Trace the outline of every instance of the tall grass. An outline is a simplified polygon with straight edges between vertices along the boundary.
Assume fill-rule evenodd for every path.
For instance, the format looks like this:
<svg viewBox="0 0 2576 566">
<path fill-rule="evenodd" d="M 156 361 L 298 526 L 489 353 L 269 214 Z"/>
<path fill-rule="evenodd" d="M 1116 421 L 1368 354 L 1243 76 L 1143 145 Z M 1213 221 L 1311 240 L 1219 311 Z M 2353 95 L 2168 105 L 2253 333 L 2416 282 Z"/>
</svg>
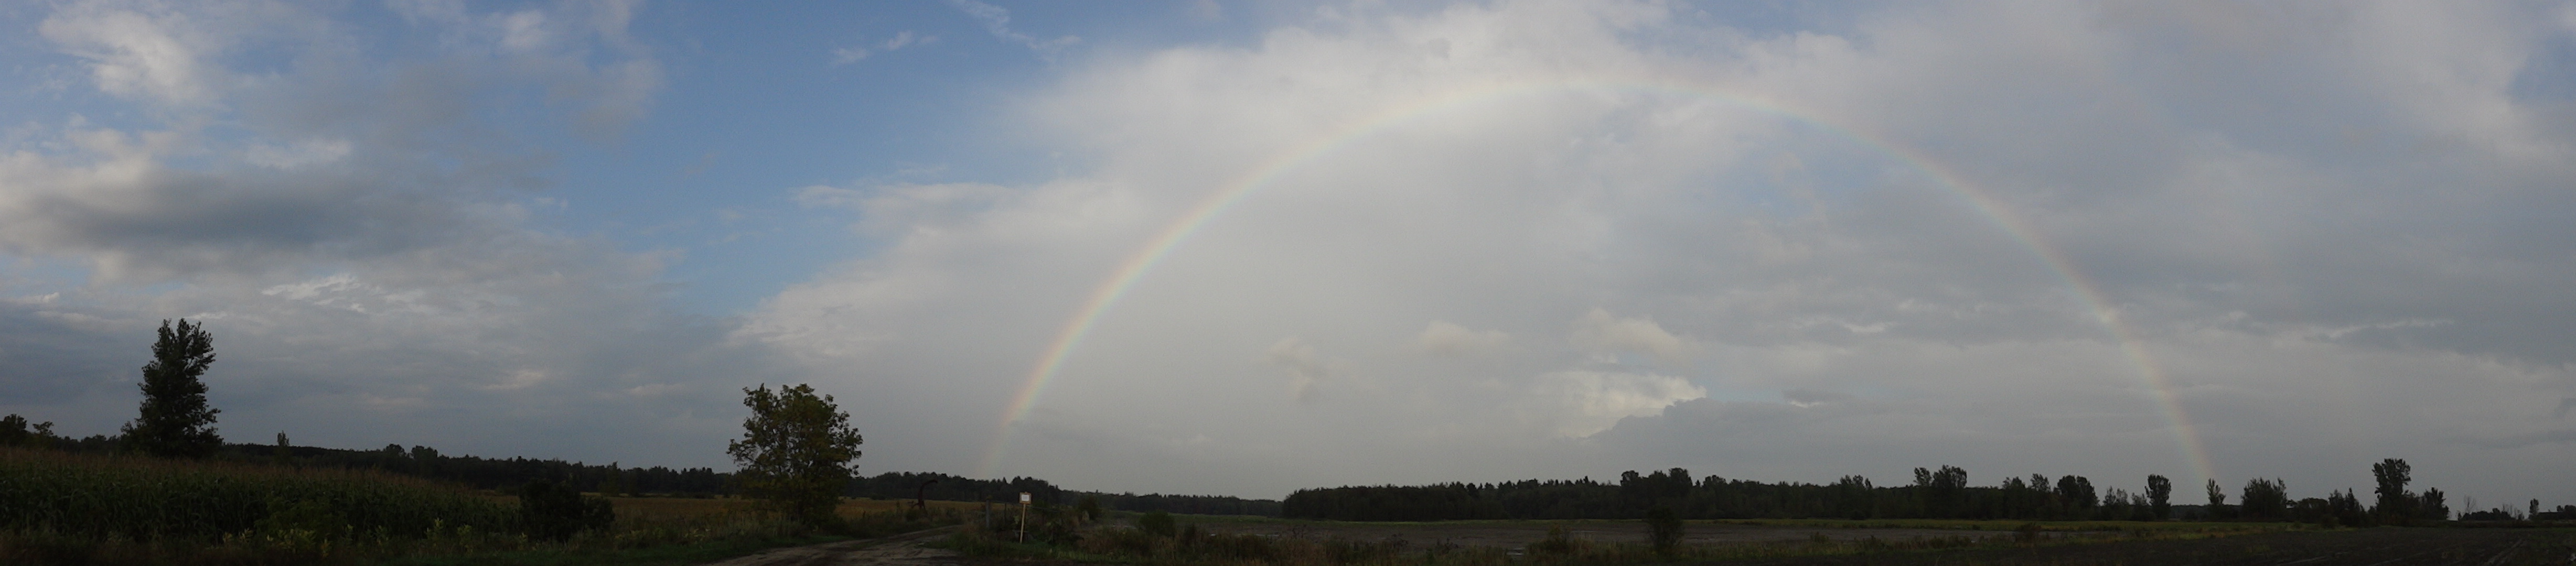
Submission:
<svg viewBox="0 0 2576 566">
<path fill-rule="evenodd" d="M 0 530 L 48 532 L 63 536 L 141 540 L 178 539 L 212 540 L 258 530 L 304 529 L 331 536 L 423 536 L 434 528 L 470 528 L 496 530 L 507 528 L 515 509 L 454 488 L 414 478 L 364 471 L 291 469 L 256 465 L 162 460 L 130 456 L 77 455 L 25 449 L 0 449 Z"/>
<path fill-rule="evenodd" d="M 523 532 L 518 501 L 407 476 L 335 469 L 304 470 L 252 464 L 166 460 L 129 456 L 74 455 L 48 451 L 0 448 L 0 564 L 446 564 L 697 563 L 782 545 L 891 534 L 962 521 L 958 509 L 937 508 L 927 517 L 908 517 L 889 502 L 847 502 L 839 510 L 845 521 L 833 532 L 819 531 L 764 511 L 744 500 L 617 500 L 617 519 L 607 528 L 581 531 L 562 541 L 532 539 Z"/>
</svg>

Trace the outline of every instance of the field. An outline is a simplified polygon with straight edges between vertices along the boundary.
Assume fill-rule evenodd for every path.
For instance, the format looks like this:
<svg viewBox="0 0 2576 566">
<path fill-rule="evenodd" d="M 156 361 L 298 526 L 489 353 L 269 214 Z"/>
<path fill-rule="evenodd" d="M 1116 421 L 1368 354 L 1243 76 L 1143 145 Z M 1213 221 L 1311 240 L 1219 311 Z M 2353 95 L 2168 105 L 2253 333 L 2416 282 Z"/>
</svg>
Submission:
<svg viewBox="0 0 2576 566">
<path fill-rule="evenodd" d="M 2290 529 L 2298 526 L 2278 523 L 2205 523 L 2098 521 L 2033 523 L 2014 521 L 1910 520 L 1733 520 L 1727 521 L 1688 521 L 1683 543 L 1691 546 L 1814 540 L 1895 542 L 1927 538 L 1981 538 L 2014 536 L 2014 530 L 2024 525 L 2040 525 L 2045 539 L 2137 532 L 2166 534 L 2189 533 L 2233 534 Z M 1562 527 L 1576 540 L 1606 544 L 1645 544 L 1649 531 L 1638 521 L 1597 520 L 1535 521 L 1356 522 L 1315 521 L 1228 517 L 1204 519 L 1191 517 L 1183 522 L 1196 522 L 1212 532 L 1246 533 L 1267 536 L 1379 541 L 1401 540 L 1411 544 L 1449 544 L 1470 547 L 1520 548 L 1545 537 L 1552 528 Z"/>
<path fill-rule="evenodd" d="M 1092 529 L 1074 552 L 987 543 L 982 555 L 1052 563 L 1095 562 L 1293 566 L 1414 565 L 1429 566 L 1553 566 L 1699 563 L 1777 565 L 1800 564 L 1859 565 L 1965 564 L 2028 565 L 2451 565 L 2564 565 L 2576 558 L 2576 529 L 2506 528 L 2408 528 L 2324 529 L 2285 523 L 1937 521 L 1906 520 L 1689 521 L 1683 547 L 1671 556 L 1657 555 L 1646 545 L 1646 527 L 1639 521 L 1475 521 L 1376 523 L 1184 516 L 1178 522 L 1195 528 L 1196 542 L 1151 537 L 1115 524 Z"/>
<path fill-rule="evenodd" d="M 2576 531 L 2557 529 L 2380 528 L 2347 530 L 2274 532 L 2227 537 L 2180 540 L 2122 540 L 2090 544 L 2044 545 L 2021 548 L 1960 549 L 1951 551 L 1805 557 L 1796 559 L 1746 561 L 1742 564 L 1901 565 L 1961 564 L 2082 566 L 2087 565 L 2152 565 L 2443 566 L 2563 565 L 2576 563 Z"/>
<path fill-rule="evenodd" d="M 244 463 L 197 462 L 0 448 L 0 564 L 631 564 L 695 564 L 768 548 L 905 532 L 958 521 L 969 504 L 933 504 L 930 517 L 905 517 L 896 501 L 847 501 L 839 508 L 847 527 L 827 534 L 760 511 L 748 500 L 730 499 L 614 498 L 615 521 L 557 538 L 538 534 L 514 497 L 374 471 L 296 468 Z"/>
</svg>

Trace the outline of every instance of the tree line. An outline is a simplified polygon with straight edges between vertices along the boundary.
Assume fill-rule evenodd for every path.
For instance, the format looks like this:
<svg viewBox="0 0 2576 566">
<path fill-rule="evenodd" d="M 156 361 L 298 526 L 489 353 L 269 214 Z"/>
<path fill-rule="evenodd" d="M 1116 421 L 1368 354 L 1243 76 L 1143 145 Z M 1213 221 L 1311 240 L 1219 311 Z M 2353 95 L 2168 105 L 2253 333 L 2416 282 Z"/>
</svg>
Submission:
<svg viewBox="0 0 2576 566">
<path fill-rule="evenodd" d="M 2389 459 L 2372 466 L 2379 485 L 2373 501 L 2366 507 L 2351 489 L 2332 492 L 2325 498 L 2289 499 L 2285 481 L 2259 478 L 2244 485 L 2239 505 L 2228 505 L 2215 479 L 2206 483 L 2206 505 L 2175 505 L 2172 481 L 2160 475 L 2149 475 L 2136 492 L 2120 487 L 2097 487 L 2090 478 L 2076 475 L 2011 477 L 1991 486 L 1969 486 L 1966 470 L 1956 467 L 1916 468 L 1912 484 L 1880 487 L 1862 476 L 1846 476 L 1828 484 L 1793 482 L 1770 483 L 1710 476 L 1695 477 L 1683 467 L 1648 473 L 1626 472 L 1614 483 L 1590 479 L 1438 484 L 1414 486 L 1350 486 L 1296 491 L 1281 503 L 1285 517 L 1361 521 L 1421 521 L 1475 519 L 1635 519 L 1660 508 L 1691 519 L 1812 518 L 1870 519 L 1903 518 L 2046 520 L 2122 520 L 2215 519 L 2310 522 L 2345 525 L 2401 524 L 2448 519 L 2450 511 L 2440 490 L 2408 491 L 2412 471 L 2402 459 Z"/>
</svg>

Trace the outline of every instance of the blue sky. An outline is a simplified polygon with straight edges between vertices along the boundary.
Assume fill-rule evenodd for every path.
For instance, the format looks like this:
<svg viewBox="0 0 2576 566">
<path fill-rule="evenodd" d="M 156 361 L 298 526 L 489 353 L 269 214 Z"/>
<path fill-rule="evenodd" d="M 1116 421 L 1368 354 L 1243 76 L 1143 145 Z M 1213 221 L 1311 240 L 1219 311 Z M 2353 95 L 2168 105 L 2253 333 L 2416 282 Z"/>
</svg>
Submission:
<svg viewBox="0 0 2576 566">
<path fill-rule="evenodd" d="M 114 431 L 134 407 L 134 368 L 160 319 L 205 319 L 223 360 L 208 377 L 226 436 L 337 446 L 430 445 L 446 452 L 721 467 L 747 385 L 808 382 L 839 397 L 869 440 L 862 469 L 1040 476 L 1077 488 L 1277 496 L 1304 486 L 1588 476 L 1679 466 L 1734 478 L 1815 481 L 1856 473 L 1895 483 L 1914 467 L 1965 463 L 1978 485 L 2037 472 L 2119 482 L 2286 477 L 2296 497 L 2367 484 L 2369 462 L 2408 457 L 2426 484 L 2486 501 L 2576 499 L 2555 472 L 2576 461 L 2576 344 L 2570 344 L 2576 183 L 2576 9 L 2562 4 L 1463 2 L 844 3 L 766 8 L 651 2 L 158 2 L 94 0 L 0 6 L 0 168 L 0 407 L 81 434 Z"/>
</svg>

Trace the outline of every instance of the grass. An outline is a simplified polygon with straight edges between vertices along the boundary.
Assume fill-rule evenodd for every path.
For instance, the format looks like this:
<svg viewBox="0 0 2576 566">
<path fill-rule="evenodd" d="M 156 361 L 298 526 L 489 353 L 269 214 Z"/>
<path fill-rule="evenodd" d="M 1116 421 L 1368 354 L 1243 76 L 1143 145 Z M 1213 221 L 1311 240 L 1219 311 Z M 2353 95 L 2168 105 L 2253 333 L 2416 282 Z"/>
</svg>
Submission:
<svg viewBox="0 0 2576 566">
<path fill-rule="evenodd" d="M 934 503 L 929 517 L 906 517 L 902 501 L 846 500 L 839 509 L 847 524 L 828 533 L 809 528 L 760 510 L 755 502 L 739 499 L 612 498 L 618 517 L 610 527 L 582 532 L 565 541 L 533 540 L 518 532 L 516 499 L 421 479 L 367 471 L 307 470 L 253 464 L 167 460 L 127 456 L 74 455 L 48 451 L 0 448 L 0 564 L 36 563 L 143 564 L 685 564 L 720 559 L 774 547 L 880 536 L 957 522 L 973 504 Z"/>
</svg>

